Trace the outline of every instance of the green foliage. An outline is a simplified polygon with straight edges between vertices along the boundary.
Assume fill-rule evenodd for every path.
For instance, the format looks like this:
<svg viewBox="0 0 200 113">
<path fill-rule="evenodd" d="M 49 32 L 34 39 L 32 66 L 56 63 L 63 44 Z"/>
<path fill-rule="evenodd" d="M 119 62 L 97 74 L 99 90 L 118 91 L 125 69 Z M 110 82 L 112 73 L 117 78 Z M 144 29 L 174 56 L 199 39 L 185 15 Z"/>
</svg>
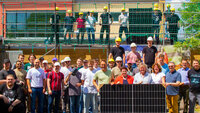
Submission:
<svg viewBox="0 0 200 113">
<path fill-rule="evenodd" d="M 180 21 L 182 22 L 180 22 L 182 26 L 184 26 L 186 34 L 187 33 L 195 33 L 200 31 L 200 13 L 199 15 L 200 11 L 200 1 L 198 0 L 191 0 L 189 1 L 193 3 L 184 3 L 182 4 L 182 8 L 177 9 L 181 12 L 181 18 L 184 19 Z"/>
<path fill-rule="evenodd" d="M 186 49 L 184 50 L 191 49 L 189 50 L 199 49 L 200 47 L 200 39 L 193 37 L 192 38 L 188 38 L 183 42 L 176 42 L 174 45 L 175 48 L 179 50 L 177 51 L 180 51 L 181 53 L 182 49 Z M 198 35 L 199 37 L 199 32 Z"/>
</svg>

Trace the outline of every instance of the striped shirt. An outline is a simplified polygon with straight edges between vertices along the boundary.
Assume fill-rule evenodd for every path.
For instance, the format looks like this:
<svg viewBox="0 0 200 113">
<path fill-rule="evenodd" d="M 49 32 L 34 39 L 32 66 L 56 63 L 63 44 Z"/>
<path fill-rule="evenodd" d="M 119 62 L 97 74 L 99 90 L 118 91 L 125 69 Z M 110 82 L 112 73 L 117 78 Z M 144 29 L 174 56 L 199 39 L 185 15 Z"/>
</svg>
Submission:
<svg viewBox="0 0 200 113">
<path fill-rule="evenodd" d="M 49 73 L 47 78 L 51 80 L 50 85 L 52 91 L 60 91 L 61 89 L 61 85 L 62 81 L 64 78 L 64 74 L 60 72 L 58 73 L 57 73 L 54 71 L 53 71 Z"/>
</svg>

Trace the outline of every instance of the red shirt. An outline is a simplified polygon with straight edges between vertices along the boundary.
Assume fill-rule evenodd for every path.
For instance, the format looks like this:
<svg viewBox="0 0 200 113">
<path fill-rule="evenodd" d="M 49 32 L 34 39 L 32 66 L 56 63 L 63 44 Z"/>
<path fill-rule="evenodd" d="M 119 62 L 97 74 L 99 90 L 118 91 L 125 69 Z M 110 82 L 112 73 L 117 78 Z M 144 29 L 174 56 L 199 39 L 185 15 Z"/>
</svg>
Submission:
<svg viewBox="0 0 200 113">
<path fill-rule="evenodd" d="M 119 84 L 123 84 L 123 75 L 118 76 L 115 80 L 114 83 L 115 84 L 117 84 L 119 81 Z M 128 84 L 133 84 L 134 78 L 132 76 L 128 75 L 127 74 L 127 78 Z"/>
<path fill-rule="evenodd" d="M 61 85 L 62 81 L 64 78 L 64 74 L 60 72 L 58 73 L 57 73 L 54 71 L 53 71 L 49 73 L 47 78 L 51 80 L 50 82 L 50 86 L 52 91 L 60 91 L 61 89 Z"/>
<path fill-rule="evenodd" d="M 77 18 L 76 22 L 78 23 L 77 26 L 77 28 L 85 28 L 85 19 Z"/>
</svg>

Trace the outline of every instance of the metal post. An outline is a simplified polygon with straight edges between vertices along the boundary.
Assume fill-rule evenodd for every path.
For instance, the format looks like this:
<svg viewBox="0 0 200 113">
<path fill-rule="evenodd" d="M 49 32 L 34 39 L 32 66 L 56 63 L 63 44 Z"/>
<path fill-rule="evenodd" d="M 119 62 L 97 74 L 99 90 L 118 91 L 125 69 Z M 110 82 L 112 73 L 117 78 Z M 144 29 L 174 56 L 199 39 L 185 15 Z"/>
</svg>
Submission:
<svg viewBox="0 0 200 113">
<path fill-rule="evenodd" d="M 164 16 L 163 17 L 162 21 L 163 19 L 163 26 L 164 24 L 163 29 L 163 47 L 165 44 L 165 31 L 166 33 L 165 28 L 165 22 L 164 18 L 165 20 Z M 165 4 L 163 2 L 163 14 L 162 15 L 165 15 L 164 14 L 165 8 Z"/>
<path fill-rule="evenodd" d="M 110 52 L 110 25 L 111 25 L 108 21 L 109 27 L 109 31 L 108 44 L 108 56 Z M 108 12 L 110 15 L 110 1 L 108 4 Z M 108 14 L 108 19 L 110 19 L 110 16 Z M 111 21 L 112 21 L 112 20 L 111 19 Z"/>
<path fill-rule="evenodd" d="M 54 23 L 53 21 L 54 29 L 54 35 L 53 39 L 55 36 L 55 58 L 56 56 L 56 51 L 57 47 L 56 38 L 57 31 L 56 27 L 57 23 L 56 18 L 56 3 L 54 3 Z"/>
</svg>

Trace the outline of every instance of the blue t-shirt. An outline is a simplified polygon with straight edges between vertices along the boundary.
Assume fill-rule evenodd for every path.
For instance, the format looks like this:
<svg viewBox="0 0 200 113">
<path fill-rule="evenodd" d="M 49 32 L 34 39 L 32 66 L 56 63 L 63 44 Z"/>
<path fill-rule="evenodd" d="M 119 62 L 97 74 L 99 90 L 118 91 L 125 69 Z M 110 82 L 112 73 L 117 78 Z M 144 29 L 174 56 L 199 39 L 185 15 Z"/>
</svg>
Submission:
<svg viewBox="0 0 200 113">
<path fill-rule="evenodd" d="M 175 71 L 174 72 L 170 73 L 172 72 L 168 72 L 166 75 L 166 83 L 176 83 L 178 81 L 182 82 L 181 81 L 181 74 L 179 72 Z M 169 95 L 178 95 L 179 91 L 179 87 L 175 87 L 170 85 L 166 88 L 166 94 Z"/>
<path fill-rule="evenodd" d="M 169 72 L 169 69 L 167 64 L 165 63 L 162 67 L 161 65 L 162 71 L 165 75 L 166 74 Z"/>
</svg>

